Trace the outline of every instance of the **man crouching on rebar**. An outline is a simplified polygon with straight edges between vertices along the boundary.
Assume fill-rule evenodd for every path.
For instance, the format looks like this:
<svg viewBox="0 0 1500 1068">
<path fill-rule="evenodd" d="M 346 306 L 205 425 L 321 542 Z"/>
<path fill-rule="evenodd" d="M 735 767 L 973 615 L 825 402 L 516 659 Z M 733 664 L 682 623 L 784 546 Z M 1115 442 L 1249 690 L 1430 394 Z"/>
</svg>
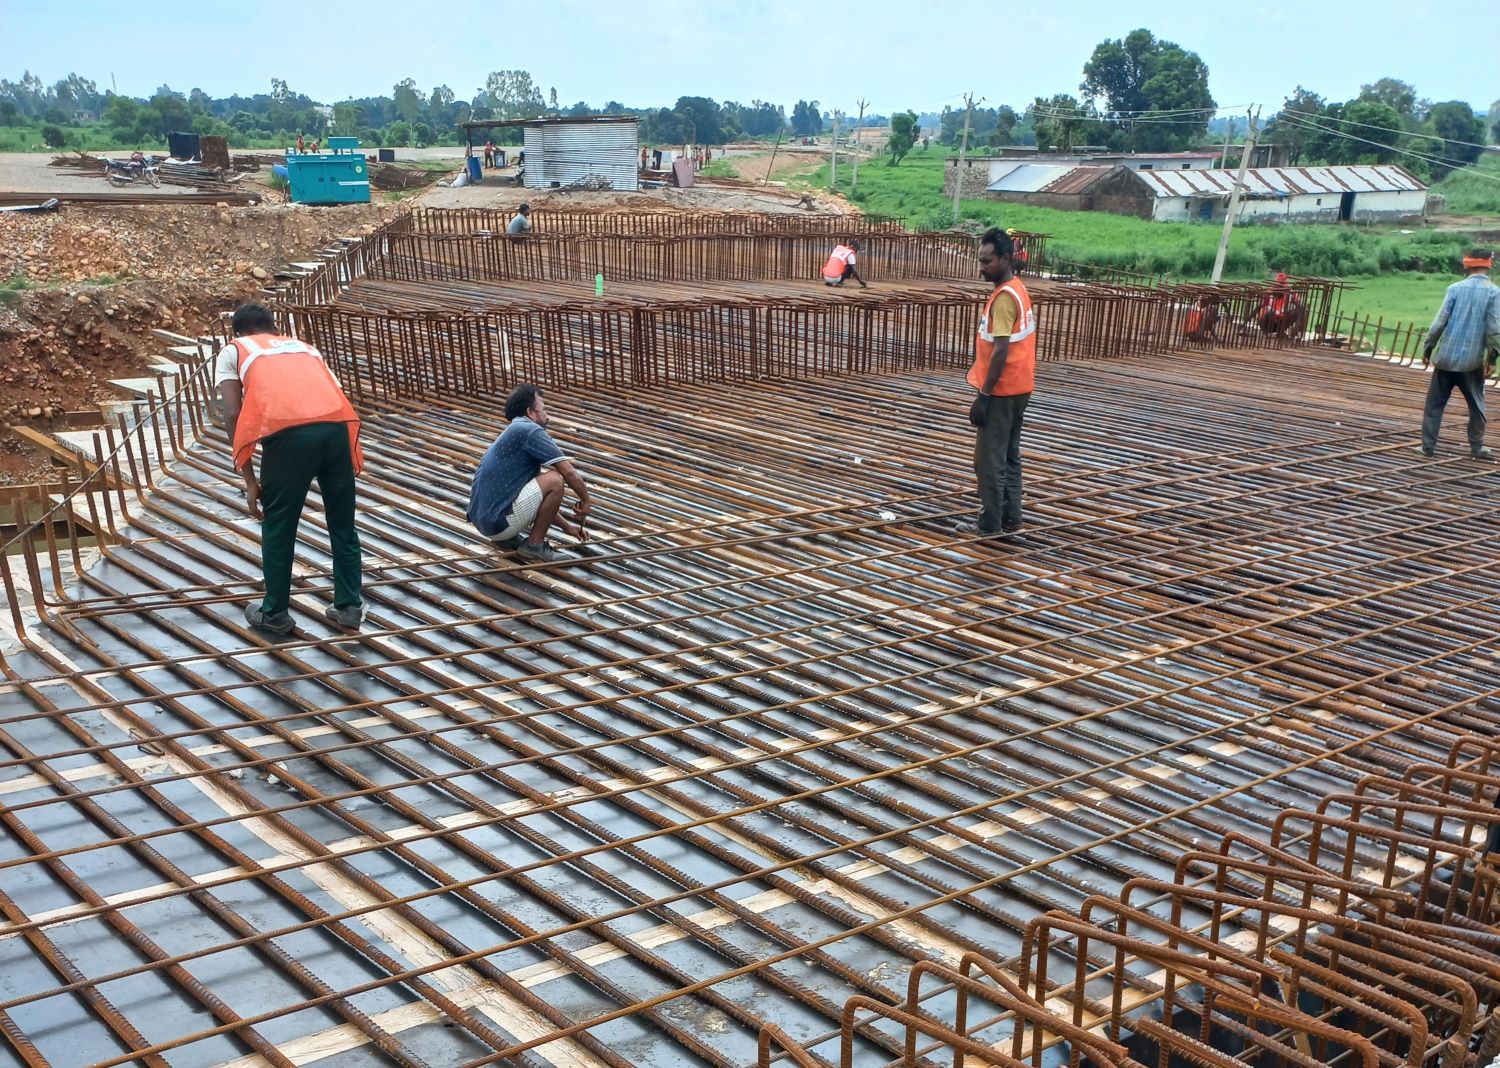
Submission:
<svg viewBox="0 0 1500 1068">
<path fill-rule="evenodd" d="M 548 564 L 573 559 L 547 542 L 545 536 L 554 523 L 580 542 L 587 541 L 585 522 L 590 510 L 590 495 L 583 478 L 546 431 L 549 420 L 541 388 L 528 384 L 518 385 L 507 398 L 505 410 L 508 426 L 488 449 L 475 473 L 467 517 L 480 533 L 499 548 L 517 551 L 521 559 Z M 559 514 L 567 486 L 577 497 L 571 522 Z"/>
<path fill-rule="evenodd" d="M 1012 269 L 1013 240 L 1001 230 L 991 228 L 979 239 L 979 264 L 982 277 L 996 286 L 984 304 L 975 341 L 975 358 L 966 380 L 977 391 L 968 416 L 976 431 L 975 464 L 981 507 L 976 519 L 958 524 L 958 533 L 985 536 L 1014 533 L 1022 526 L 1022 479 L 1020 439 L 1024 414 L 1034 387 L 1036 322 L 1029 294 Z"/>
</svg>

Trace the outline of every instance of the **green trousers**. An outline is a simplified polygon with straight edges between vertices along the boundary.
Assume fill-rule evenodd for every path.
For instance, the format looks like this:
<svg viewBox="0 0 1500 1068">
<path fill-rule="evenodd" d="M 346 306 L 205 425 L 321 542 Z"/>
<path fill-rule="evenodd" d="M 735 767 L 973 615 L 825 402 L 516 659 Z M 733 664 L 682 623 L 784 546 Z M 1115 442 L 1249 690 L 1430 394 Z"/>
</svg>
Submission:
<svg viewBox="0 0 1500 1068">
<path fill-rule="evenodd" d="M 1031 394 L 995 396 L 991 399 L 985 424 L 977 433 L 974 460 L 981 506 L 976 526 L 984 534 L 1019 527 L 1022 521 L 1022 465 L 1020 441 L 1024 416 Z"/>
<path fill-rule="evenodd" d="M 262 558 L 265 593 L 261 608 L 268 617 L 288 609 L 297 528 L 310 486 L 316 479 L 323 499 L 332 553 L 335 607 L 355 606 L 361 603 L 361 549 L 355 525 L 355 477 L 347 427 L 342 423 L 318 423 L 289 428 L 262 441 L 261 479 L 263 516 Z"/>
</svg>

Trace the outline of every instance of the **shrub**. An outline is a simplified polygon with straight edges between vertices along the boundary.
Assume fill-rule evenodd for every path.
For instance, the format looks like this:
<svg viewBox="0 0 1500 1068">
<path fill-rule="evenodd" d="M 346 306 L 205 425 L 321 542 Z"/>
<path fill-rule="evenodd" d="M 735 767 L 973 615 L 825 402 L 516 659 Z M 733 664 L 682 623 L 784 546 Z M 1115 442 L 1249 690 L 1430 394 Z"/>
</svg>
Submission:
<svg viewBox="0 0 1500 1068">
<path fill-rule="evenodd" d="M 42 139 L 50 146 L 54 148 L 64 147 L 66 140 L 66 134 L 59 125 L 47 124 L 42 126 L 40 131 Z"/>
</svg>

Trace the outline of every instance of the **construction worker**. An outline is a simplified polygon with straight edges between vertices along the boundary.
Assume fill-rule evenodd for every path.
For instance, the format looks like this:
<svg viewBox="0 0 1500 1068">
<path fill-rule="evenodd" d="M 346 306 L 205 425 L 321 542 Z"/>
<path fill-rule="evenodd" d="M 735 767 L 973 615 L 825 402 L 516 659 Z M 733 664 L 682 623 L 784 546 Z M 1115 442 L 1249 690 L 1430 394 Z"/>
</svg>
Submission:
<svg viewBox="0 0 1500 1068">
<path fill-rule="evenodd" d="M 592 504 L 585 480 L 546 431 L 549 419 L 541 388 L 528 384 L 518 385 L 507 398 L 504 412 L 509 424 L 484 454 L 473 480 L 467 518 L 485 538 L 502 550 L 517 550 L 521 559 L 548 564 L 573 559 L 546 542 L 546 535 L 554 523 L 580 542 L 588 540 L 584 525 Z M 577 497 L 571 522 L 559 514 L 566 488 L 571 488 Z"/>
<path fill-rule="evenodd" d="M 531 209 L 529 203 L 523 203 L 518 206 L 517 213 L 507 225 L 507 234 L 513 236 L 521 236 L 531 230 L 532 224 L 529 217 Z"/>
<path fill-rule="evenodd" d="M 1469 410 L 1468 439 L 1471 455 L 1477 459 L 1491 459 L 1494 452 L 1483 444 L 1486 426 L 1483 393 L 1487 350 L 1489 372 L 1493 372 L 1500 353 L 1500 291 L 1489 278 L 1494 256 L 1490 250 L 1473 249 L 1462 258 L 1466 279 L 1449 286 L 1423 347 L 1422 363 L 1434 365 L 1426 398 L 1422 429 L 1421 454 L 1430 458 L 1434 456 L 1444 408 L 1455 386 L 1462 392 Z"/>
<path fill-rule="evenodd" d="M 276 634 L 287 634 L 295 626 L 288 609 L 295 542 L 301 514 L 311 482 L 316 479 L 323 498 L 332 553 L 334 598 L 324 617 L 341 628 L 357 629 L 363 618 L 360 544 L 355 525 L 355 478 L 362 468 L 360 421 L 319 351 L 301 341 L 276 334 L 272 312 L 258 304 L 242 305 L 232 318 L 233 341 L 216 356 L 215 382 L 222 399 L 226 430 L 232 443 L 234 468 L 243 475 L 247 508 L 262 524 L 263 601 L 246 606 L 245 619 L 250 626 Z M 256 477 L 253 460 L 258 445 L 262 453 L 260 477 Z"/>
<path fill-rule="evenodd" d="M 1022 475 L 1020 441 L 1024 414 L 1034 388 L 1036 335 L 1036 320 L 1028 292 L 1014 271 L 1011 257 L 1014 251 L 1010 236 L 993 227 L 980 238 L 979 263 L 981 276 L 995 287 L 985 302 L 976 335 L 974 360 L 966 379 L 977 392 L 968 415 L 971 425 L 976 428 L 975 465 L 981 507 L 976 519 L 959 523 L 959 533 L 987 536 L 1015 533 L 1022 525 Z"/>
<path fill-rule="evenodd" d="M 1015 228 L 1007 228 L 1005 232 L 1011 238 L 1014 250 L 1012 261 L 1013 270 L 1018 274 L 1025 272 L 1029 263 L 1029 253 L 1026 248 L 1024 238 Z"/>
<path fill-rule="evenodd" d="M 1284 273 L 1278 272 L 1271 288 L 1262 295 L 1255 318 L 1263 332 L 1273 334 L 1281 330 L 1293 299 L 1289 285 L 1288 276 Z"/>
<path fill-rule="evenodd" d="M 1183 326 L 1183 332 L 1186 339 L 1195 342 L 1212 341 L 1217 321 L 1220 315 L 1219 297 L 1202 296 L 1186 314 Z"/>
<path fill-rule="evenodd" d="M 823 280 L 827 286 L 842 286 L 846 279 L 853 278 L 863 288 L 868 288 L 867 284 L 859 275 L 856 268 L 856 260 L 860 245 L 857 240 L 852 239 L 847 242 L 836 245 L 822 271 Z"/>
</svg>

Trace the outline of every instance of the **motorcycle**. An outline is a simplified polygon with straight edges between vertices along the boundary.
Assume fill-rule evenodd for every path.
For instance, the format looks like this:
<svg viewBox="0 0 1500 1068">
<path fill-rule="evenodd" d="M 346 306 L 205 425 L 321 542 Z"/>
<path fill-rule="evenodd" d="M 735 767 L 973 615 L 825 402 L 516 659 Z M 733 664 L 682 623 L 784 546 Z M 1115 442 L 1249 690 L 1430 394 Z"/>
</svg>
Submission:
<svg viewBox="0 0 1500 1068">
<path fill-rule="evenodd" d="M 149 158 L 136 151 L 128 161 L 105 159 L 106 178 L 112 185 L 126 186 L 144 182 L 158 188 L 161 184 L 157 172 L 157 164 L 154 158 Z"/>
</svg>

